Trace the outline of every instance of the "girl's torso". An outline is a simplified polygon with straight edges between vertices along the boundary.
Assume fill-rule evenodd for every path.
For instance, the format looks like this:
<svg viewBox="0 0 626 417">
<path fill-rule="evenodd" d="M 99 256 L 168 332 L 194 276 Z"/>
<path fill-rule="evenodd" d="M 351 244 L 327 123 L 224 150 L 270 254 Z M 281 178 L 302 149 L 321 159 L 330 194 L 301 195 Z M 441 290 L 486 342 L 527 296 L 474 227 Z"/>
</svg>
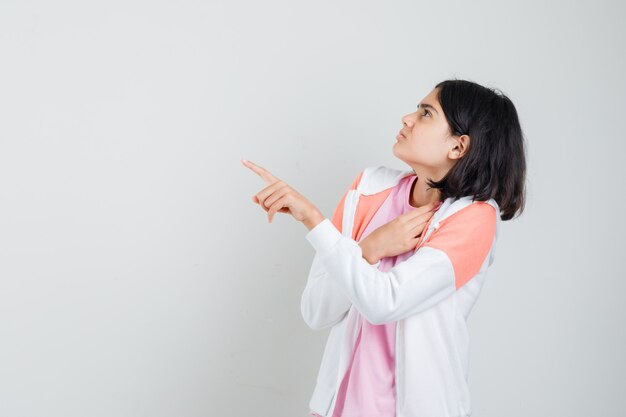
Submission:
<svg viewBox="0 0 626 417">
<path fill-rule="evenodd" d="M 361 325 L 354 349 L 353 356 L 339 388 L 336 406 L 334 412 L 333 417 L 395 417 L 395 322 L 378 325 L 371 324 L 359 314 Z M 401 180 L 394 188 L 371 220 L 361 236 L 361 241 L 379 227 L 416 208 L 410 205 L 411 193 L 417 175 L 409 175 Z M 414 250 L 410 250 L 400 255 L 381 259 L 378 269 L 382 271 L 387 271 L 413 254 Z"/>
</svg>

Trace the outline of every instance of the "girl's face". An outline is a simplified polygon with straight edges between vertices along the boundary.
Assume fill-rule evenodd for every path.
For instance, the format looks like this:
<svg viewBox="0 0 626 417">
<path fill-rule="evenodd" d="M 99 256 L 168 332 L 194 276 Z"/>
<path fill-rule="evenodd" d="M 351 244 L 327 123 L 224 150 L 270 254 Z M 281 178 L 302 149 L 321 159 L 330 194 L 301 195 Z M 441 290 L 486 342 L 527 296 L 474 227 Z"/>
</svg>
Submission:
<svg viewBox="0 0 626 417">
<path fill-rule="evenodd" d="M 467 136 L 457 137 L 451 135 L 446 118 L 436 97 L 438 89 L 434 89 L 419 103 L 417 111 L 406 115 L 402 119 L 403 127 L 397 137 L 393 149 L 393 154 L 413 168 L 419 177 L 425 175 L 434 179 L 438 180 L 444 176 L 462 154 L 469 143 Z"/>
</svg>

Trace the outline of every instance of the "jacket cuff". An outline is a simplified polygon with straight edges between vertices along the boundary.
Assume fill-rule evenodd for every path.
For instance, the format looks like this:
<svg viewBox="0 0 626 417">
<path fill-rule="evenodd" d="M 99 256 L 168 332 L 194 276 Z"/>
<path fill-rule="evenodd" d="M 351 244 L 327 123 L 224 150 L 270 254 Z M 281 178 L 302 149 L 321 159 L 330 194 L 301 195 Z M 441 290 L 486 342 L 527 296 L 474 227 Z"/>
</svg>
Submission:
<svg viewBox="0 0 626 417">
<path fill-rule="evenodd" d="M 331 221 L 330 219 L 326 218 L 318 224 L 307 233 L 305 237 L 315 250 L 317 253 L 322 253 L 330 251 L 338 242 L 343 236 L 337 229 Z"/>
</svg>

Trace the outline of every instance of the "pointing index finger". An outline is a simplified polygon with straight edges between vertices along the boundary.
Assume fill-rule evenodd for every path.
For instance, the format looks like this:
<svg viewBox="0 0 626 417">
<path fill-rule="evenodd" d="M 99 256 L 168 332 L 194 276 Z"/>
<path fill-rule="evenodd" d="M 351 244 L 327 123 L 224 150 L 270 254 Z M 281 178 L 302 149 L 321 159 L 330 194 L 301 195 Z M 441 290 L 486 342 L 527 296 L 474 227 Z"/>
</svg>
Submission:
<svg viewBox="0 0 626 417">
<path fill-rule="evenodd" d="M 248 160 L 242 159 L 242 163 L 247 167 L 259 175 L 266 183 L 271 184 L 279 180 L 263 167 L 259 166 Z"/>
</svg>

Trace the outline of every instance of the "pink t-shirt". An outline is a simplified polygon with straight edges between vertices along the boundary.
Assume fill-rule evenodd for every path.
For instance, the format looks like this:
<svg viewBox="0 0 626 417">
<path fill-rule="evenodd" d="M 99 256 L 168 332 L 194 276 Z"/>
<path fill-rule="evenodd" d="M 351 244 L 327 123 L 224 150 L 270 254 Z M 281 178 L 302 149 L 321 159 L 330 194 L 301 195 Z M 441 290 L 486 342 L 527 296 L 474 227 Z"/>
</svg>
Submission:
<svg viewBox="0 0 626 417">
<path fill-rule="evenodd" d="M 356 340 L 352 359 L 340 385 L 334 410 L 333 417 L 395 417 L 395 322 L 379 325 L 372 324 L 361 316 L 362 325 Z M 409 175 L 401 180 L 394 188 L 373 217 L 362 235 L 361 240 L 377 228 L 389 222 L 399 216 L 415 209 L 409 202 L 411 187 L 417 176 Z M 381 259 L 378 269 L 385 272 L 391 269 L 398 263 L 408 258 L 413 254 L 415 250 L 410 250 L 400 255 Z M 313 416 L 320 416 L 312 412 Z"/>
</svg>

